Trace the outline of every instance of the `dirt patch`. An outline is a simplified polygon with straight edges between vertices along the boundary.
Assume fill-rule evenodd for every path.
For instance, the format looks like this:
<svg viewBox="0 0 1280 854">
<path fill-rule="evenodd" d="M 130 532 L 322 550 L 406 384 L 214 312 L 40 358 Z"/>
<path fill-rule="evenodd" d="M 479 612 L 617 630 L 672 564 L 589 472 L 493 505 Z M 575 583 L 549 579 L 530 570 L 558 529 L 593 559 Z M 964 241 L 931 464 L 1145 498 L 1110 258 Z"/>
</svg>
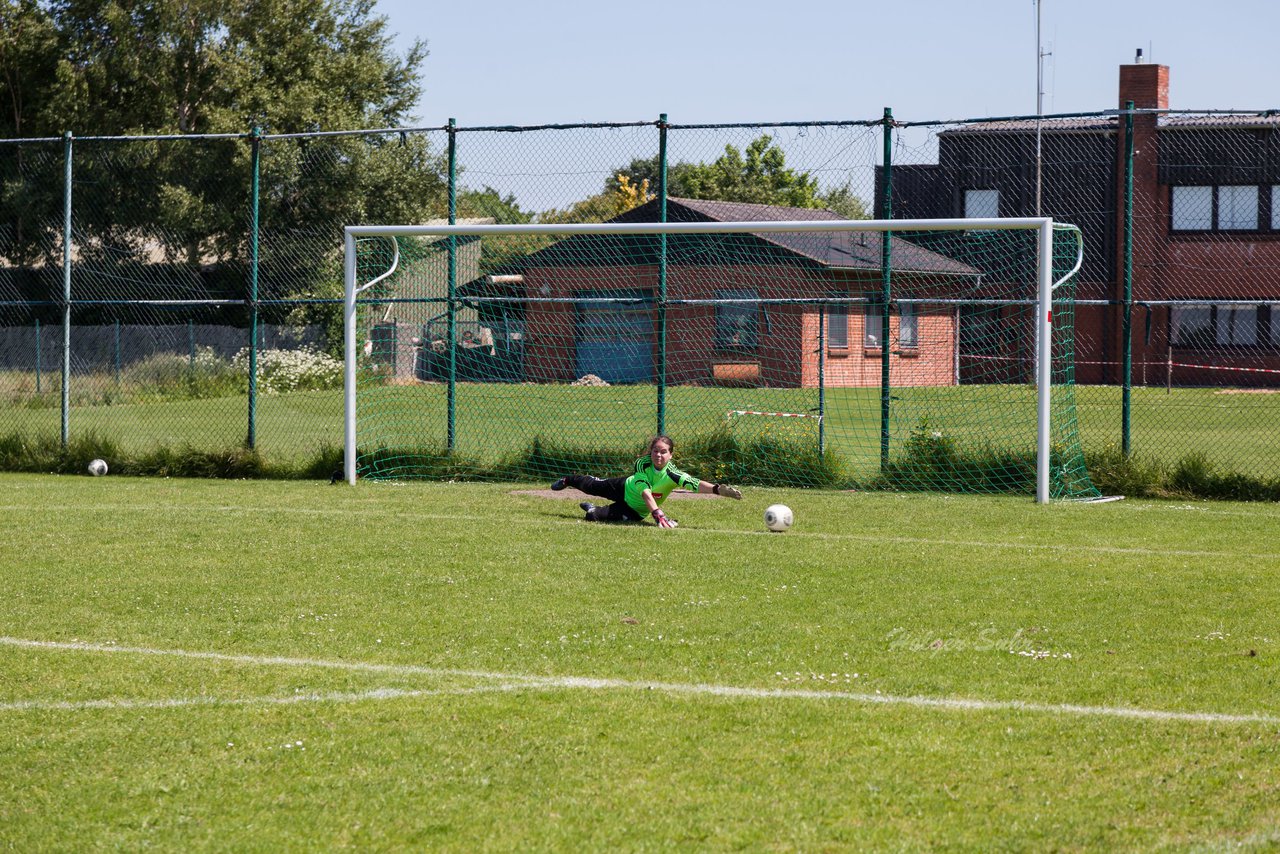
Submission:
<svg viewBox="0 0 1280 854">
<path fill-rule="evenodd" d="M 562 500 L 571 499 L 576 502 L 593 497 L 572 488 L 568 488 L 558 492 L 547 489 L 513 490 L 508 494 L 515 495 L 520 495 Z M 675 491 L 668 497 L 672 499 L 710 499 L 720 497 L 710 493 L 706 494 L 681 491 Z"/>
<path fill-rule="evenodd" d="M 1232 388 L 1218 390 L 1213 393 L 1218 394 L 1273 394 L 1280 393 L 1280 389 L 1272 388 Z"/>
</svg>

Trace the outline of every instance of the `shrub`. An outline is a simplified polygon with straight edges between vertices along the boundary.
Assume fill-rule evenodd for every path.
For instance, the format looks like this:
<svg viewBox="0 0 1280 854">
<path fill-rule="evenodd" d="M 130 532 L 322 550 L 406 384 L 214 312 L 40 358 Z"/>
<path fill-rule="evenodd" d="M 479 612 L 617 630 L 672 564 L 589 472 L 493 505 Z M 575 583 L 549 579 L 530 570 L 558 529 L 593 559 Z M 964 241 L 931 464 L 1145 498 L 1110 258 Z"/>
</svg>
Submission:
<svg viewBox="0 0 1280 854">
<path fill-rule="evenodd" d="M 343 383 L 343 362 L 309 347 L 290 350 L 261 350 L 257 355 L 258 391 L 268 394 L 307 390 L 324 390 L 341 388 Z M 245 347 L 233 357 L 231 365 L 244 375 L 248 373 L 249 350 Z"/>
</svg>

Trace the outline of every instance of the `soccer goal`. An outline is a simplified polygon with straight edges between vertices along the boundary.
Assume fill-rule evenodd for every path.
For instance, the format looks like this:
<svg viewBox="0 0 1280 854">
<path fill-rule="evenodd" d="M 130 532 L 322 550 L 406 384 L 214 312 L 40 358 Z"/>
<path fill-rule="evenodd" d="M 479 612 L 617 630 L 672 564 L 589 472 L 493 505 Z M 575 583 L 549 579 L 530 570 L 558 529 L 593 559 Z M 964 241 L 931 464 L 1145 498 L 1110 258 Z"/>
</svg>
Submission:
<svg viewBox="0 0 1280 854">
<path fill-rule="evenodd" d="M 773 485 L 1032 493 L 1038 501 L 1095 496 L 1080 452 L 1073 389 L 1073 287 L 1083 252 L 1079 229 L 1042 218 L 852 221 L 814 210 L 803 220 L 639 222 L 565 225 L 364 225 L 345 228 L 345 478 L 541 479 L 577 470 L 622 473 L 655 432 L 673 435 L 681 463 L 710 479 Z"/>
</svg>

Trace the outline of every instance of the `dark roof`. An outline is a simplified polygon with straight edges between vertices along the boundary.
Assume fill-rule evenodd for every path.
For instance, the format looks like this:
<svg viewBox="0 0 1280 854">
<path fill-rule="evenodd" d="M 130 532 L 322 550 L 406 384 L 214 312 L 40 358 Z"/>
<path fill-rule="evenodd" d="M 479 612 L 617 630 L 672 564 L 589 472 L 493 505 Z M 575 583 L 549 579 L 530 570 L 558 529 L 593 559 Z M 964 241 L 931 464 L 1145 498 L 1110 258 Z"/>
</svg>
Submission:
<svg viewBox="0 0 1280 854">
<path fill-rule="evenodd" d="M 1262 114 L 1192 115 L 1169 115 L 1160 117 L 1159 126 L 1163 129 L 1222 129 L 1229 128 L 1262 129 L 1273 130 L 1280 129 L 1280 115 L 1269 113 Z"/>
<path fill-rule="evenodd" d="M 1160 114 L 1158 124 L 1161 129 L 1226 129 L 1231 128 L 1280 129 L 1280 115 L 1269 112 L 1253 114 Z M 1101 132 L 1113 131 L 1118 128 L 1119 120 L 1116 116 L 1045 118 L 1038 123 L 1042 133 Z M 941 131 L 939 135 L 1030 133 L 1036 131 L 1037 123 L 1034 117 L 978 122 L 953 126 Z"/>
<path fill-rule="evenodd" d="M 1114 117 L 1044 118 L 1038 124 L 1042 133 L 1103 132 L 1116 130 L 1119 121 Z M 1037 121 L 1033 118 L 978 122 L 954 126 L 941 131 L 939 135 L 976 134 L 1032 133 L 1037 129 Z"/>
<path fill-rule="evenodd" d="M 829 268 L 877 271 L 881 268 L 882 232 L 782 232 L 755 234 L 757 238 Z M 667 203 L 667 222 L 849 221 L 830 210 L 670 197 Z M 981 270 L 896 236 L 890 241 L 891 263 L 894 272 L 919 272 L 971 276 L 979 275 Z M 659 217 L 658 201 L 654 200 L 614 218 L 613 222 L 656 222 Z"/>
</svg>

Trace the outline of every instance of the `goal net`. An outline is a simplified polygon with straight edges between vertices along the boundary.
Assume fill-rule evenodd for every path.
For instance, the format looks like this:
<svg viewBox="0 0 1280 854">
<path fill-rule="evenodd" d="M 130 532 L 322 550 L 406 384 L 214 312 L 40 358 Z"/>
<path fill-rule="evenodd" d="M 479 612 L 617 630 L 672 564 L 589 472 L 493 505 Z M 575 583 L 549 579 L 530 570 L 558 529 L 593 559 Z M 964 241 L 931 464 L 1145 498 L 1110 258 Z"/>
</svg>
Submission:
<svg viewBox="0 0 1280 854">
<path fill-rule="evenodd" d="M 613 223 L 573 225 L 348 226 L 345 239 L 346 477 L 543 480 L 578 471 L 604 476 L 624 473 L 655 433 L 671 435 L 681 467 L 705 479 L 758 485 L 1029 493 L 1041 500 L 1094 496 L 1079 446 L 1073 389 L 1073 290 L 1081 243 L 1079 230 L 1040 219 L 628 222 L 625 214 Z"/>
</svg>

